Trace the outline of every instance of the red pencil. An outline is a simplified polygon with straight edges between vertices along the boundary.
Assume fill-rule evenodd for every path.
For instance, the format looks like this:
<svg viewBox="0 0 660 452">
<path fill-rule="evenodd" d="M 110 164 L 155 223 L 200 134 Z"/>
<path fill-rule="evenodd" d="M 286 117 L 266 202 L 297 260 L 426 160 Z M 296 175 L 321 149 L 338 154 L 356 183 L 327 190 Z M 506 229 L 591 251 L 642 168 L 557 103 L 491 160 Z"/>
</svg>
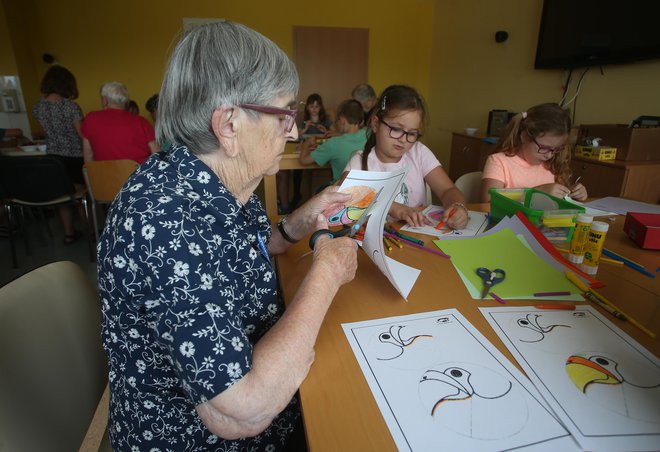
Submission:
<svg viewBox="0 0 660 452">
<path fill-rule="evenodd" d="M 534 306 L 538 309 L 562 310 L 575 310 L 575 305 L 565 304 L 543 304 Z"/>
<path fill-rule="evenodd" d="M 449 213 L 447 219 L 438 223 L 435 227 L 436 231 L 437 230 L 441 229 L 452 216 L 453 216 L 457 209 L 457 207 L 453 207 Z"/>
</svg>

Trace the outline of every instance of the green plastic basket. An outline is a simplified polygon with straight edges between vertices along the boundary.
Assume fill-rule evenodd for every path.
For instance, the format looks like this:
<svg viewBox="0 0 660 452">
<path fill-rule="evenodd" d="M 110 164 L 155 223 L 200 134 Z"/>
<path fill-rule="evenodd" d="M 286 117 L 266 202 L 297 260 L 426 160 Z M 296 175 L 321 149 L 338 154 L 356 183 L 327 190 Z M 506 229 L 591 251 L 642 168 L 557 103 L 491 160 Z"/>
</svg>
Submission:
<svg viewBox="0 0 660 452">
<path fill-rule="evenodd" d="M 529 208 L 530 202 L 535 193 L 549 198 L 557 205 L 552 210 L 575 210 L 579 213 L 585 213 L 585 208 L 560 198 L 555 197 L 541 191 L 532 188 L 518 189 L 502 189 L 492 188 L 489 190 L 490 196 L 490 216 L 493 223 L 496 223 L 506 216 L 514 216 L 519 210 L 537 227 L 541 226 L 542 220 L 545 210 Z"/>
</svg>

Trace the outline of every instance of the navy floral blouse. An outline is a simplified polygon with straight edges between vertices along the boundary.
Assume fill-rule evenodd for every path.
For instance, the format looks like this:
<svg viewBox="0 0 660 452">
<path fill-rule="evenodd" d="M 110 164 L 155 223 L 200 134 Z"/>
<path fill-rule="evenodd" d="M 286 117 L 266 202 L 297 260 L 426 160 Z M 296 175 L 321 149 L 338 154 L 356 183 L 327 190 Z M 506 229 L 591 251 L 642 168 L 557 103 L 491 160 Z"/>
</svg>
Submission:
<svg viewBox="0 0 660 452">
<path fill-rule="evenodd" d="M 295 398 L 261 435 L 232 441 L 219 438 L 208 431 L 195 411 L 195 407 L 222 392 L 250 371 L 253 346 L 281 315 L 284 308 L 277 292 L 276 274 L 265 251 L 272 229 L 260 200 L 253 194 L 244 206 L 229 192 L 215 174 L 185 147 L 175 146 L 169 152 L 152 155 L 128 181 L 112 204 L 98 250 L 98 276 L 103 319 L 102 336 L 110 367 L 110 437 L 115 451 L 194 451 L 209 450 L 232 451 L 275 451 L 281 449 L 299 416 L 299 406 Z"/>
</svg>

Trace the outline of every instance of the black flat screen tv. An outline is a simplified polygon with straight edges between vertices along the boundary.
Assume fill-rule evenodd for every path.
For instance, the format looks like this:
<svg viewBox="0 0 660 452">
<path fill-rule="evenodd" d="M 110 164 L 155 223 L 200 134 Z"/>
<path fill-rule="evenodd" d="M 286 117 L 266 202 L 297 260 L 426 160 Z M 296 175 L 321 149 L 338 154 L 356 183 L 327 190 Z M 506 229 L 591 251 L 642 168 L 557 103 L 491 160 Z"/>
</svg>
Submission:
<svg viewBox="0 0 660 452">
<path fill-rule="evenodd" d="M 543 9 L 535 61 L 535 69 L 563 69 L 624 63 L 648 59 L 660 58 L 660 0 L 544 0 Z"/>
</svg>

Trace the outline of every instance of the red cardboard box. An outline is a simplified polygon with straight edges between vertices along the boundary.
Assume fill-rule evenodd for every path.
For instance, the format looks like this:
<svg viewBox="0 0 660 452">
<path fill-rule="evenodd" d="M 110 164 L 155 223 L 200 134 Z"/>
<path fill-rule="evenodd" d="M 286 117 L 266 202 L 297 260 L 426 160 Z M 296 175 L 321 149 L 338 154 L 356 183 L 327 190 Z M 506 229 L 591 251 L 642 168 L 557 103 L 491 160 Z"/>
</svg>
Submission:
<svg viewBox="0 0 660 452">
<path fill-rule="evenodd" d="M 640 247 L 646 249 L 660 249 L 660 214 L 641 213 L 629 212 L 626 217 L 624 225 L 624 230 L 631 239 Z"/>
</svg>

